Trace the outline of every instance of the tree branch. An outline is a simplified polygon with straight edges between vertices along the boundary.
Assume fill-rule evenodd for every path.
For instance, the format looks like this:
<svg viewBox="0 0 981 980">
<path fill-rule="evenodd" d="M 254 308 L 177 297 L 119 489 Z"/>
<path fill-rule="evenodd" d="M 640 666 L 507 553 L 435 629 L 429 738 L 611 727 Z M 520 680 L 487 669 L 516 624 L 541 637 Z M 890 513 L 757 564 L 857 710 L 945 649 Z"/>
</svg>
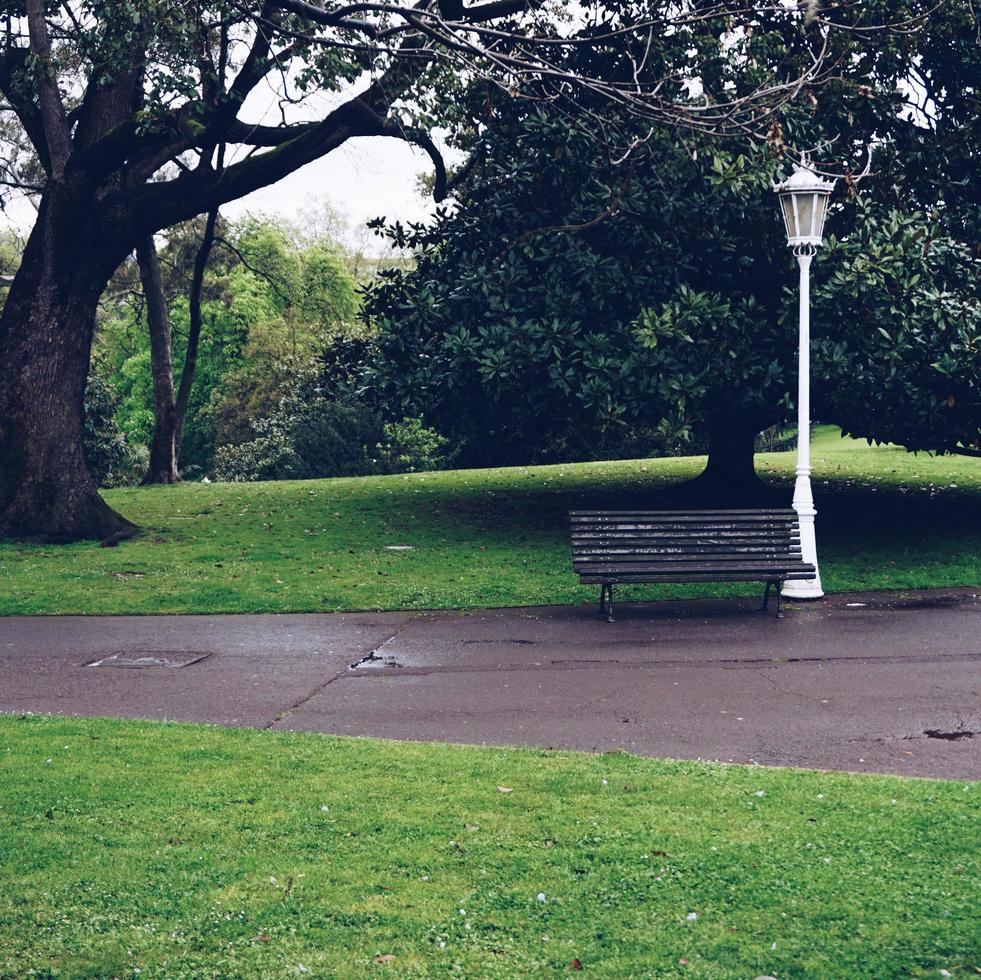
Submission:
<svg viewBox="0 0 981 980">
<path fill-rule="evenodd" d="M 50 174 L 51 168 L 50 157 L 42 120 L 36 104 L 25 97 L 24 89 L 27 83 L 23 73 L 31 50 L 21 47 L 7 47 L 0 58 L 0 88 L 18 119 L 33 147 L 45 172 Z"/>
<path fill-rule="evenodd" d="M 415 127 L 404 127 L 395 122 L 385 125 L 382 135 L 394 137 L 418 146 L 428 154 L 434 166 L 435 176 L 433 191 L 433 198 L 435 202 L 440 203 L 446 198 L 448 185 L 446 167 L 441 153 L 429 134 L 425 130 Z"/>
<path fill-rule="evenodd" d="M 26 0 L 26 5 L 31 53 L 37 61 L 36 83 L 38 94 L 38 105 L 53 178 L 62 178 L 70 154 L 71 146 L 70 131 L 66 111 L 55 79 L 52 74 L 51 48 L 45 16 L 45 0 Z"/>
<path fill-rule="evenodd" d="M 189 294 L 189 325 L 185 357 L 176 399 L 176 424 L 175 437 L 176 453 L 179 458 L 183 432 L 196 366 L 202 323 L 201 302 L 204 276 L 214 242 L 219 211 L 217 207 L 208 212 L 201 243 L 195 255 Z"/>
</svg>

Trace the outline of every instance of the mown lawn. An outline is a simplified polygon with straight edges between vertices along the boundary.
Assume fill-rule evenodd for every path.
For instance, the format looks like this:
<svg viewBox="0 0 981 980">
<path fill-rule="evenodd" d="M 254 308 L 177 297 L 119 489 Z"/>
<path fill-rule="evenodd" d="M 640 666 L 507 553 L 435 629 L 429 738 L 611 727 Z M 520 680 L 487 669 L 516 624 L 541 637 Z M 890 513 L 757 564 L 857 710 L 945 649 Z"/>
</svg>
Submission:
<svg viewBox="0 0 981 980">
<path fill-rule="evenodd" d="M 0 726 L 0 977 L 342 977 L 366 975 L 508 977 L 573 973 L 604 976 L 887 978 L 974 974 L 981 963 L 977 902 L 981 825 L 976 784 L 658 761 L 627 756 L 410 744 L 141 722 L 7 716 Z"/>
<path fill-rule="evenodd" d="M 388 608 L 441 608 L 594 601 L 594 590 L 579 586 L 570 569 L 566 510 L 577 505 L 657 504 L 658 492 L 701 471 L 703 458 L 678 458 L 346 479 L 240 485 L 221 484 L 115 490 L 105 494 L 111 504 L 143 527 L 141 537 L 110 550 L 89 542 L 65 546 L 0 543 L 0 613 L 93 613 L 323 611 Z M 981 460 L 908 454 L 896 447 L 871 448 L 826 428 L 819 431 L 813 449 L 820 557 L 825 588 L 833 591 L 966 585 L 981 583 Z M 794 453 L 760 454 L 759 470 L 791 500 Z M 653 597 L 755 592 L 756 586 L 647 586 L 633 594 Z"/>
</svg>

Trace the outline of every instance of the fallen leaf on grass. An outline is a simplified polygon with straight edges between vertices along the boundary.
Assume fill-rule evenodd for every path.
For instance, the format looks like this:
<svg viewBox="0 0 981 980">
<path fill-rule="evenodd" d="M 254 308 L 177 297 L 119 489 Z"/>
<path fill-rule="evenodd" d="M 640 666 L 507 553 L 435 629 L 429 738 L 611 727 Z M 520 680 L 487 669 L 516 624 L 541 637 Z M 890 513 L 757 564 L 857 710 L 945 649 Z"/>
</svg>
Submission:
<svg viewBox="0 0 981 980">
<path fill-rule="evenodd" d="M 582 969 L 582 963 L 578 958 L 574 958 L 570 964 L 570 968 L 575 971 L 578 971 Z"/>
<path fill-rule="evenodd" d="M 266 934 L 260 934 L 251 938 L 254 943 L 256 941 L 266 943 L 270 942 L 270 936 Z"/>
<path fill-rule="evenodd" d="M 374 957 L 374 962 L 379 963 L 388 963 L 393 962 L 397 957 L 393 954 L 385 954 Z"/>
</svg>

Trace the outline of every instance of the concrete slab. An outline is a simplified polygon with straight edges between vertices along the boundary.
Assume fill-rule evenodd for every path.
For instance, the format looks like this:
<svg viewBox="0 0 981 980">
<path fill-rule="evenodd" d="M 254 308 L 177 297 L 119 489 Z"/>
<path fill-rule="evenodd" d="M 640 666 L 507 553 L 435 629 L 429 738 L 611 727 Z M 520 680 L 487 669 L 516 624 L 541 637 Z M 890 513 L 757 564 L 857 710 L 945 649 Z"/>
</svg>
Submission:
<svg viewBox="0 0 981 980">
<path fill-rule="evenodd" d="M 981 778 L 981 596 L 964 589 L 915 593 L 850 595 L 790 608 L 784 620 L 757 612 L 751 600 L 702 600 L 618 607 L 618 623 L 608 624 L 590 607 L 548 607 L 467 612 L 314 615 L 0 619 L 0 710 L 172 719 L 393 738 L 630 751 L 648 755 L 957 778 Z M 108 666 L 112 658 L 152 666 Z"/>
<path fill-rule="evenodd" d="M 381 644 L 413 618 L 411 613 L 375 613 L 338 616 L 302 615 L 96 617 L 0 617 L 0 710 L 163 719 L 257 727 L 265 726 L 338 676 L 344 676 L 351 664 Z M 123 669 L 88 665 L 124 654 L 139 654 L 148 659 L 180 660 L 180 654 L 193 653 L 204 657 L 181 668 L 162 666 Z"/>
<path fill-rule="evenodd" d="M 623 750 L 653 756 L 981 779 L 981 738 L 929 739 L 924 731 L 981 731 L 977 658 L 946 660 L 939 674 L 933 663 L 902 665 L 892 662 L 791 663 L 763 665 L 667 664 L 631 669 L 611 666 L 467 671 L 463 670 L 354 675 L 328 687 L 281 719 L 277 728 L 400 739 L 445 740 L 481 744 L 517 744 L 601 751 Z"/>
<path fill-rule="evenodd" d="M 606 664 L 625 666 L 678 663 L 729 663 L 870 658 L 955 657 L 981 650 L 976 617 L 949 615 L 949 610 L 973 602 L 971 594 L 946 593 L 941 596 L 864 594 L 834 597 L 826 601 L 789 607 L 784 619 L 760 612 L 758 600 L 703 600 L 619 606 L 614 625 L 597 615 L 595 607 L 535 607 L 421 615 L 378 649 L 358 670 L 457 670 L 541 666 L 589 667 Z M 919 652 L 910 647 L 910 623 L 925 646 Z"/>
</svg>

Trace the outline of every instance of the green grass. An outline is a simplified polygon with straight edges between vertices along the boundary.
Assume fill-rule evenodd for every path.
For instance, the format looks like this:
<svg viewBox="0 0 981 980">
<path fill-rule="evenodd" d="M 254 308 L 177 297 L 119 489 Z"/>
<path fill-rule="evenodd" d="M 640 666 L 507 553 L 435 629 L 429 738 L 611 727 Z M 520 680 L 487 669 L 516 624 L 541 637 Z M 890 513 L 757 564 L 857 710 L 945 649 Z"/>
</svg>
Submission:
<svg viewBox="0 0 981 980">
<path fill-rule="evenodd" d="M 658 761 L 628 756 L 423 745 L 141 722 L 7 716 L 0 726 L 0 977 L 263 977 L 368 975 L 499 977 L 564 974 L 577 959 L 588 976 L 887 978 L 974 974 L 981 957 L 976 905 L 981 837 L 976 784 Z"/>
<path fill-rule="evenodd" d="M 299 482 L 136 488 L 107 492 L 108 502 L 145 528 L 141 537 L 110 550 L 89 542 L 66 546 L 0 543 L 0 613 L 93 613 L 319 611 L 388 608 L 436 608 L 595 601 L 594 589 L 579 586 L 570 568 L 566 512 L 571 505 L 655 502 L 658 491 L 699 473 L 703 458 L 675 458 Z M 871 448 L 826 428 L 818 431 L 813 448 L 820 557 L 825 588 L 833 591 L 973 585 L 981 581 L 981 460 L 913 455 L 895 447 Z M 766 479 L 792 496 L 794 453 L 759 454 L 757 466 Z M 634 589 L 633 596 L 657 597 L 748 593 L 756 586 L 677 586 Z M 410 545 L 411 551 L 386 551 L 388 545 Z"/>
</svg>

